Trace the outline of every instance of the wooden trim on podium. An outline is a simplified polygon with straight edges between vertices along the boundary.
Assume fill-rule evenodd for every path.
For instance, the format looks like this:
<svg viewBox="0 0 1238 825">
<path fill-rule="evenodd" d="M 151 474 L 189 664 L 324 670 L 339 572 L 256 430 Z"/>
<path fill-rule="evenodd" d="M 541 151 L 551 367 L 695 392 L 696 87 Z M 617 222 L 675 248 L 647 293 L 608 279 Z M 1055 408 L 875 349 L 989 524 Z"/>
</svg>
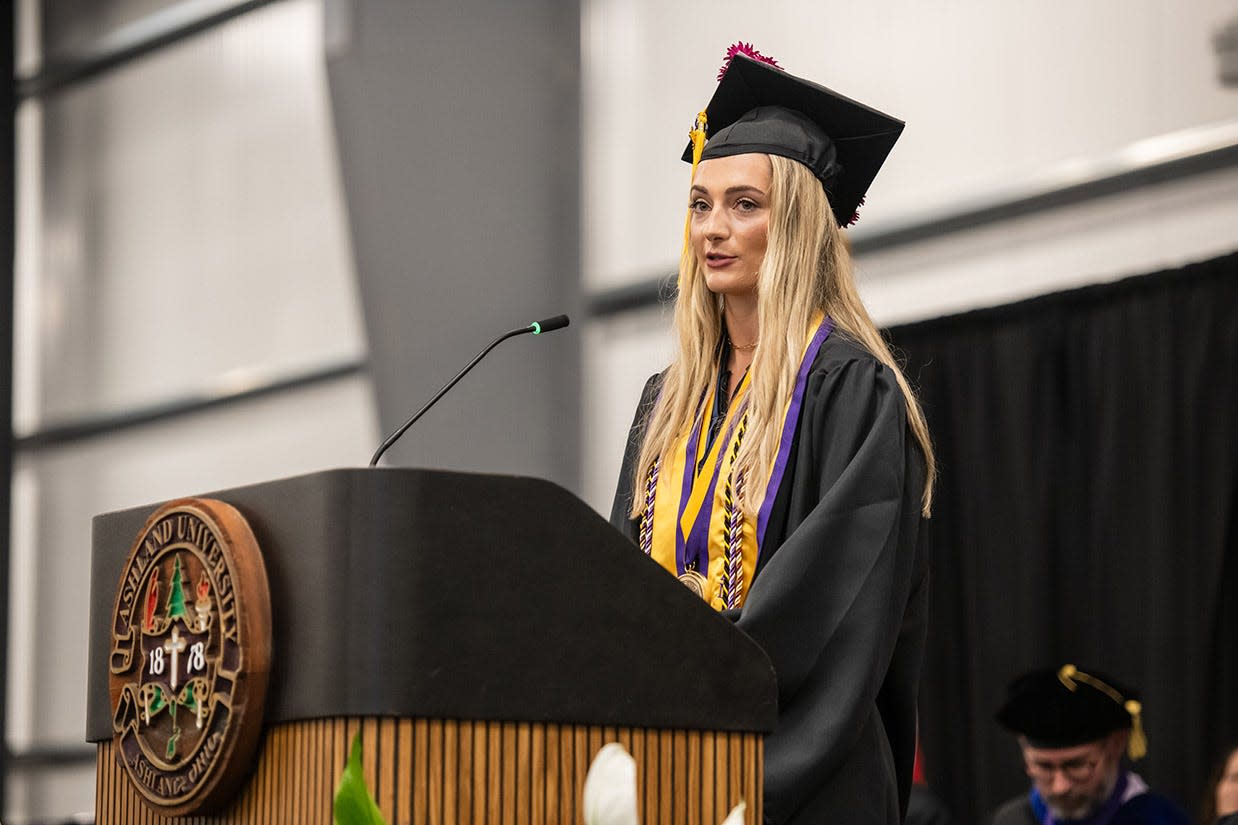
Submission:
<svg viewBox="0 0 1238 825">
<path fill-rule="evenodd" d="M 267 732 L 250 779 L 233 803 L 217 815 L 170 818 L 155 814 L 134 790 L 109 741 L 98 745 L 96 825 L 277 825 L 332 825 L 332 798 L 354 732 L 362 731 L 366 782 L 390 825 L 581 825 L 580 797 L 588 764 L 604 743 L 618 741 L 637 759 L 639 810 L 643 824 L 717 825 L 739 799 L 749 800 L 747 824 L 760 825 L 762 805 L 763 748 L 759 734 L 534 724 L 364 717 L 303 721 L 272 726 Z"/>
</svg>

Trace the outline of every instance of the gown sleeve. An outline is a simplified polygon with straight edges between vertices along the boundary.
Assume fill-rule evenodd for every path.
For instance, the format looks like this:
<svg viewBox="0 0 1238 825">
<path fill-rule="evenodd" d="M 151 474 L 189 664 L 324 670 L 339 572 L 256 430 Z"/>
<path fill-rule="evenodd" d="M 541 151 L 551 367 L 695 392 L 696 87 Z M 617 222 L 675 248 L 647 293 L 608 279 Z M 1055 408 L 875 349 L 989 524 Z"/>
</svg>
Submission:
<svg viewBox="0 0 1238 825">
<path fill-rule="evenodd" d="M 883 807 L 881 796 L 865 798 L 884 782 L 887 790 L 894 785 L 893 761 L 882 723 L 879 697 L 902 630 L 916 565 L 914 536 L 920 513 L 907 514 L 908 502 L 918 505 L 918 483 L 907 475 L 913 471 L 903 396 L 890 369 L 866 355 L 824 364 L 809 375 L 792 479 L 790 532 L 755 578 L 736 624 L 766 650 L 777 674 L 780 717 L 777 730 L 767 738 L 765 748 L 765 818 L 773 824 L 795 820 L 800 809 L 854 811 Z"/>
<path fill-rule="evenodd" d="M 610 517 L 610 523 L 635 543 L 637 536 L 637 524 L 629 515 L 632 501 L 635 467 L 643 441 L 646 420 L 656 400 L 661 384 L 661 373 L 648 379 L 643 390 L 628 437 Z"/>
</svg>

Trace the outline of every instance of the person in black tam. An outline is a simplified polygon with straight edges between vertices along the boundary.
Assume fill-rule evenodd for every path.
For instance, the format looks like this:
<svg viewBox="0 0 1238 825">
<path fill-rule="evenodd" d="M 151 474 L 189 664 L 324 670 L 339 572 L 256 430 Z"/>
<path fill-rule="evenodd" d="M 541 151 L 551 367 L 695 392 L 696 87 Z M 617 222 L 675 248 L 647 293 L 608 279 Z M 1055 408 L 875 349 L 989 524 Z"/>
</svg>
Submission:
<svg viewBox="0 0 1238 825">
<path fill-rule="evenodd" d="M 993 816 L 992 825 L 1189 825 L 1189 818 L 1168 800 L 1150 790 L 1144 781 L 1124 765 L 1124 752 L 1132 761 L 1143 757 L 1147 747 L 1142 725 L 1142 706 L 1134 692 L 1108 675 L 1068 664 L 1061 667 L 1035 670 L 1016 678 L 1009 687 L 1007 700 L 996 716 L 999 723 L 1017 736 L 1027 774 L 1034 784 L 1029 794 L 1007 801 Z"/>
<path fill-rule="evenodd" d="M 777 825 L 897 825 L 906 811 L 915 747 L 917 689 L 923 652 L 928 566 L 920 525 L 931 504 L 933 455 L 923 414 L 887 345 L 859 299 L 843 228 L 852 222 L 869 186 L 903 128 L 902 122 L 771 65 L 749 48 L 734 47 L 709 106 L 698 116 L 684 160 L 693 163 L 675 309 L 678 350 L 668 369 L 648 381 L 628 441 L 611 520 L 647 554 L 758 642 L 770 657 L 778 680 L 779 722 L 765 741 L 763 821 Z"/>
</svg>

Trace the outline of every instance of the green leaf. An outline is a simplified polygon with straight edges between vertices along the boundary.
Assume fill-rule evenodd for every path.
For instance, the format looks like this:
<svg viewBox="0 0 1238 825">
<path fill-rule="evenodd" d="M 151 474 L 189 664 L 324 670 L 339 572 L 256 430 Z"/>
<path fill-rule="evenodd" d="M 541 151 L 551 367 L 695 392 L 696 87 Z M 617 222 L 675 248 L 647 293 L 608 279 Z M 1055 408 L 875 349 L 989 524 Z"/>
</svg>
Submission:
<svg viewBox="0 0 1238 825">
<path fill-rule="evenodd" d="M 150 712 L 153 716 L 157 712 L 163 709 L 166 703 L 165 697 L 161 688 L 157 684 L 155 687 L 155 698 L 150 707 Z"/>
<path fill-rule="evenodd" d="M 388 825 L 365 783 L 361 760 L 361 743 L 360 732 L 353 739 L 347 764 L 338 782 L 334 801 L 334 825 Z"/>
</svg>

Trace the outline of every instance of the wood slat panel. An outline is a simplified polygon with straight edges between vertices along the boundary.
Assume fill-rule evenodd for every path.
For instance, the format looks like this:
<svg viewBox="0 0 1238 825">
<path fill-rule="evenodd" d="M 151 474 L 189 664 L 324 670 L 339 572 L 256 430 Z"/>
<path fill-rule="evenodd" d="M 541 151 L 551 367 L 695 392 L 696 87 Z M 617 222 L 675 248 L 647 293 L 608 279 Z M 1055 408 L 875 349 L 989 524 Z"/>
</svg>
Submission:
<svg viewBox="0 0 1238 825">
<path fill-rule="evenodd" d="M 486 794 L 487 782 L 489 723 L 474 722 L 473 765 L 472 780 L 473 813 L 472 822 L 476 825 L 485 825 L 487 812 L 487 798 Z"/>
<path fill-rule="evenodd" d="M 564 823 L 576 823 L 575 804 L 575 797 L 572 791 L 574 773 L 572 767 L 574 763 L 574 740 L 569 736 L 560 736 L 559 741 L 560 756 L 558 776 L 560 777 L 559 788 L 559 822 Z"/>
<path fill-rule="evenodd" d="M 558 791 L 559 762 L 560 756 L 559 738 L 550 731 L 544 730 L 545 750 L 543 790 L 545 797 L 545 808 L 544 815 L 547 821 L 555 820 L 556 816 L 560 814 L 560 795 Z"/>
<path fill-rule="evenodd" d="M 753 778 L 760 775 L 761 768 L 758 753 L 759 749 L 758 744 L 753 737 L 744 737 L 743 744 L 745 759 L 745 769 L 744 774 L 745 790 L 744 795 L 745 799 L 750 800 L 749 806 L 760 811 L 760 792 L 759 785 Z M 749 816 L 749 822 L 754 821 Z"/>
<path fill-rule="evenodd" d="M 427 825 L 455 825 L 455 822 L 443 823 L 443 787 L 447 778 L 445 773 L 443 743 L 443 720 L 429 720 L 426 734 L 428 741 L 428 786 L 427 815 L 423 822 Z"/>
<path fill-rule="evenodd" d="M 533 825 L 541 825 L 545 820 L 544 778 L 546 773 L 545 758 L 545 729 L 543 725 L 532 725 L 529 734 L 529 743 L 528 747 L 529 767 L 527 778 L 527 785 L 530 795 L 528 807 L 528 821 Z"/>
<path fill-rule="evenodd" d="M 474 723 L 469 721 L 459 723 L 457 736 L 458 746 L 457 817 L 456 821 L 464 825 L 472 825 L 473 804 L 472 785 L 471 779 L 473 775 L 473 733 Z"/>
<path fill-rule="evenodd" d="M 501 757 L 502 781 L 500 794 L 502 798 L 501 815 L 496 821 L 511 823 L 517 822 L 516 815 L 516 805 L 518 794 L 516 784 L 516 763 L 518 759 L 516 752 L 516 725 L 512 723 L 503 723 L 500 750 Z"/>
<path fill-rule="evenodd" d="M 659 804 L 662 772 L 660 758 L 660 742 L 656 733 L 647 730 L 644 740 L 644 759 L 639 753 L 633 752 L 639 766 L 643 763 L 644 771 L 638 770 L 638 777 L 643 776 L 643 785 L 645 789 L 644 804 L 641 821 L 648 823 L 656 823 L 660 821 Z"/>
<path fill-rule="evenodd" d="M 753 798 L 755 800 L 753 821 L 757 823 L 761 822 L 763 809 L 763 788 L 764 766 L 763 741 L 754 736 L 754 745 L 756 753 L 756 761 L 755 776 L 752 781 L 755 786 L 755 790 Z"/>
<path fill-rule="evenodd" d="M 380 721 L 377 727 L 378 740 L 377 744 L 378 762 L 376 767 L 377 785 L 371 789 L 382 811 L 394 811 L 396 806 L 396 744 L 398 736 L 396 720 L 385 719 Z"/>
<path fill-rule="evenodd" d="M 394 809 L 396 817 L 395 822 L 413 822 L 412 813 L 413 795 L 409 782 L 414 766 L 414 733 L 413 722 L 410 718 L 397 720 L 394 737 L 395 741 L 395 755 L 398 787 Z M 386 808 L 383 813 L 388 813 Z"/>
<path fill-rule="evenodd" d="M 657 820 L 651 820 L 660 823 L 669 823 L 677 821 L 673 818 L 673 809 L 676 790 L 674 785 L 673 766 L 673 735 L 667 735 L 656 738 L 659 748 L 658 756 L 660 764 L 659 775 L 660 783 L 659 802 Z"/>
<path fill-rule="evenodd" d="M 442 729 L 443 753 L 442 758 L 444 779 L 443 784 L 442 813 L 442 821 L 448 825 L 457 825 L 459 821 L 458 791 L 461 777 L 458 743 L 460 734 L 460 724 L 444 724 Z"/>
<path fill-rule="evenodd" d="M 412 726 L 412 740 L 413 744 L 410 764 L 412 781 L 411 792 L 413 797 L 412 822 L 420 824 L 427 822 L 429 802 L 429 762 L 428 758 L 429 746 L 428 738 L 429 721 L 425 719 L 415 719 Z"/>
<path fill-rule="evenodd" d="M 353 735 L 361 731 L 365 778 L 384 815 L 394 825 L 580 825 L 584 817 L 579 799 L 590 760 L 603 745 L 618 740 L 637 761 L 638 807 L 642 821 L 714 825 L 741 799 L 749 801 L 748 824 L 761 822 L 763 748 L 758 735 L 558 725 L 367 717 L 301 721 L 271 727 L 259 749 L 252 778 L 228 808 L 215 814 L 174 819 L 155 814 L 133 787 L 110 742 L 98 746 L 96 785 L 97 825 L 320 825 L 331 825 L 334 788 L 345 765 Z"/>
<path fill-rule="evenodd" d="M 571 798 L 573 802 L 573 825 L 577 823 L 583 823 L 584 818 L 580 803 L 582 797 L 584 780 L 587 772 L 589 756 L 587 736 L 587 728 L 583 726 L 573 726 L 571 730 L 572 744 L 572 763 L 570 777 Z"/>
<path fill-rule="evenodd" d="M 685 759 L 685 766 L 689 787 L 694 791 L 689 797 L 688 806 L 688 821 L 697 825 L 717 825 L 718 820 L 707 820 L 703 818 L 705 780 L 702 771 L 700 751 L 700 733 L 696 731 L 689 731 L 684 734 L 686 754 Z"/>
<path fill-rule="evenodd" d="M 715 734 L 711 732 L 704 732 L 700 734 L 700 742 L 701 774 L 705 777 L 713 777 L 715 765 Z M 704 787 L 702 795 L 702 821 L 706 823 L 720 823 L 724 815 L 717 810 L 715 795 L 711 787 Z"/>
<path fill-rule="evenodd" d="M 742 734 L 728 734 L 728 778 L 727 787 L 737 788 L 739 792 L 732 795 L 727 799 L 726 807 L 728 811 L 745 795 L 743 791 L 744 786 L 742 766 Z M 751 823 L 751 819 L 746 817 L 746 822 Z"/>
<path fill-rule="evenodd" d="M 673 766 L 671 770 L 672 782 L 672 800 L 673 818 L 665 821 L 683 823 L 687 825 L 699 825 L 689 819 L 687 802 L 690 791 L 687 774 L 686 731 L 676 731 L 671 734 L 671 761 Z"/>
<path fill-rule="evenodd" d="M 484 789 L 484 797 L 486 805 L 486 816 L 482 821 L 486 823 L 500 821 L 501 813 L 502 781 L 502 766 L 500 762 L 501 757 L 502 739 L 501 723 L 489 722 L 487 726 L 487 774 Z"/>
</svg>

